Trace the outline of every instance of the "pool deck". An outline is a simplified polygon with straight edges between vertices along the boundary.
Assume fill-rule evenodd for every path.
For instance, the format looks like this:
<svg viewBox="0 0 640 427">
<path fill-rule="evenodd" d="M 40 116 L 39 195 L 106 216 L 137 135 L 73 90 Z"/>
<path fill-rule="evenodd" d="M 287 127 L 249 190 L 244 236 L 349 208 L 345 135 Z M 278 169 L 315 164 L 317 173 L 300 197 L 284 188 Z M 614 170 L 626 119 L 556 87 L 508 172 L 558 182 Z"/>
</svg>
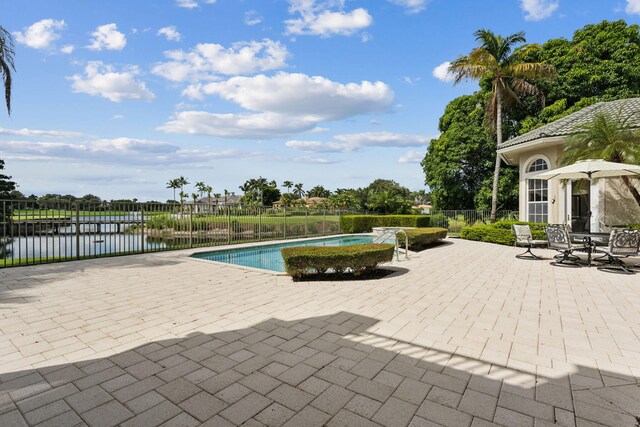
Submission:
<svg viewBox="0 0 640 427">
<path fill-rule="evenodd" d="M 601 272 L 594 268 L 571 269 L 551 266 L 548 261 L 525 261 L 513 257 L 523 249 L 453 239 L 396 264 L 397 272 L 382 279 L 366 281 L 293 283 L 289 277 L 189 259 L 190 250 L 0 270 L 0 426 L 40 425 L 143 426 L 169 425 L 252 426 L 525 426 L 638 426 L 640 414 L 640 275 L 627 276 Z M 550 259 L 550 250 L 537 250 Z"/>
</svg>

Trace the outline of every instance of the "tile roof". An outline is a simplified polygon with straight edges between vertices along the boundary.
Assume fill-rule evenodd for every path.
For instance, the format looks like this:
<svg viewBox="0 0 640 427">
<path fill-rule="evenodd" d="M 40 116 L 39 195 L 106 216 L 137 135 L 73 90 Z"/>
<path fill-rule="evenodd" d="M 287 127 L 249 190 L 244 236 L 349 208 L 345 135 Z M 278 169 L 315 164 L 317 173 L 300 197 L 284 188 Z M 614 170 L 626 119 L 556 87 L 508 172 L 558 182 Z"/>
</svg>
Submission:
<svg viewBox="0 0 640 427">
<path fill-rule="evenodd" d="M 606 113 L 616 116 L 619 112 L 623 119 L 628 119 L 630 127 L 640 128 L 640 98 L 630 98 L 606 102 L 602 102 L 589 106 L 562 118 L 521 135 L 515 137 L 503 142 L 498 148 L 500 149 L 517 145 L 538 139 L 552 137 L 569 135 L 576 133 L 581 126 L 593 120 L 597 113 Z"/>
</svg>

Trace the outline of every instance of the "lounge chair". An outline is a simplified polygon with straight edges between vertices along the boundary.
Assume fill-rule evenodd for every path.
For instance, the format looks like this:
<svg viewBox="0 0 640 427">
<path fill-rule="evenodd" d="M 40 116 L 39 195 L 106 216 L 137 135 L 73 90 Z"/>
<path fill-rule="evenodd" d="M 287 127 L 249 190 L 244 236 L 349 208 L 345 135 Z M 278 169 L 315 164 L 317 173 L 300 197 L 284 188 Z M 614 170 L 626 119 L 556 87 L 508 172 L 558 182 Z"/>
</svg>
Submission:
<svg viewBox="0 0 640 427">
<path fill-rule="evenodd" d="M 633 274 L 632 267 L 624 264 L 623 259 L 632 256 L 638 255 L 640 250 L 640 230 L 620 229 L 613 229 L 610 236 L 608 248 L 599 250 L 605 254 L 602 258 L 607 258 L 602 265 L 598 267 L 598 270 L 603 270 L 617 272 L 622 272 L 628 274 Z"/>
<path fill-rule="evenodd" d="M 512 227 L 515 236 L 515 240 L 514 245 L 526 247 L 527 249 L 524 253 L 516 255 L 516 258 L 523 259 L 533 259 L 540 260 L 543 258 L 536 255 L 531 252 L 532 247 L 538 245 L 543 245 L 547 244 L 547 240 L 534 240 L 530 229 L 529 225 L 520 225 L 514 224 Z"/>
<path fill-rule="evenodd" d="M 568 232 L 567 226 L 562 224 L 556 224 L 554 225 L 550 225 L 545 228 L 548 242 L 548 247 L 561 253 L 555 256 L 554 255 L 555 262 L 550 263 L 553 265 L 560 265 L 578 267 L 580 258 L 573 254 L 573 251 L 586 248 L 584 244 L 580 245 L 571 244 L 571 239 Z"/>
</svg>

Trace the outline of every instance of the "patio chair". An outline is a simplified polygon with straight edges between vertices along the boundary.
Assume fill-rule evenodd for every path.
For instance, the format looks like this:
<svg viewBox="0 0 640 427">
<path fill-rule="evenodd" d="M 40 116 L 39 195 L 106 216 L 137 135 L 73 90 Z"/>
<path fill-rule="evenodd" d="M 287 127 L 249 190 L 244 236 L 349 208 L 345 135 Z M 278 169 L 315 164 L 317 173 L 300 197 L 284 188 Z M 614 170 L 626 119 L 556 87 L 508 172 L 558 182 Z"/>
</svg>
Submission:
<svg viewBox="0 0 640 427">
<path fill-rule="evenodd" d="M 555 256 L 554 255 L 555 262 L 550 263 L 553 265 L 558 265 L 578 267 L 580 259 L 577 255 L 573 255 L 573 251 L 586 248 L 585 246 L 572 244 L 566 225 L 560 224 L 556 224 L 554 225 L 550 225 L 545 228 L 547 239 L 549 249 L 553 249 L 561 253 Z"/>
<path fill-rule="evenodd" d="M 514 224 L 512 227 L 515 236 L 515 240 L 514 245 L 526 247 L 527 249 L 524 253 L 516 255 L 516 258 L 523 259 L 530 259 L 541 260 L 542 258 L 532 253 L 531 250 L 533 246 L 547 244 L 547 240 L 534 240 L 530 229 L 529 225 L 521 225 Z"/>
<path fill-rule="evenodd" d="M 623 259 L 632 256 L 638 256 L 640 249 L 640 230 L 622 229 L 613 229 L 609 239 L 609 244 L 607 248 L 601 250 L 604 254 L 603 258 L 607 258 L 602 265 L 598 267 L 598 270 L 603 270 L 615 272 L 620 272 L 633 275 L 634 271 L 632 269 L 637 266 L 628 266 L 624 264 Z"/>
</svg>

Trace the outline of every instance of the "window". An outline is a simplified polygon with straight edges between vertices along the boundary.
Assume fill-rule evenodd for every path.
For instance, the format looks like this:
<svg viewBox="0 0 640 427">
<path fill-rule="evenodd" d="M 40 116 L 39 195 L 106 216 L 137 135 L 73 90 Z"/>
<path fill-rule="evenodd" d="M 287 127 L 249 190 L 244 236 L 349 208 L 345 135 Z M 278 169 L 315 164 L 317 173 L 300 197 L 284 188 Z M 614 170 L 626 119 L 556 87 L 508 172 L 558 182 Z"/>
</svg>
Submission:
<svg viewBox="0 0 640 427">
<path fill-rule="evenodd" d="M 528 221 L 531 222 L 548 222 L 548 183 L 546 180 L 536 179 L 527 179 L 527 199 Z M 542 159 L 537 159 L 530 164 L 527 170 L 528 173 L 543 171 L 548 169 L 548 165 L 546 161 Z"/>
</svg>

